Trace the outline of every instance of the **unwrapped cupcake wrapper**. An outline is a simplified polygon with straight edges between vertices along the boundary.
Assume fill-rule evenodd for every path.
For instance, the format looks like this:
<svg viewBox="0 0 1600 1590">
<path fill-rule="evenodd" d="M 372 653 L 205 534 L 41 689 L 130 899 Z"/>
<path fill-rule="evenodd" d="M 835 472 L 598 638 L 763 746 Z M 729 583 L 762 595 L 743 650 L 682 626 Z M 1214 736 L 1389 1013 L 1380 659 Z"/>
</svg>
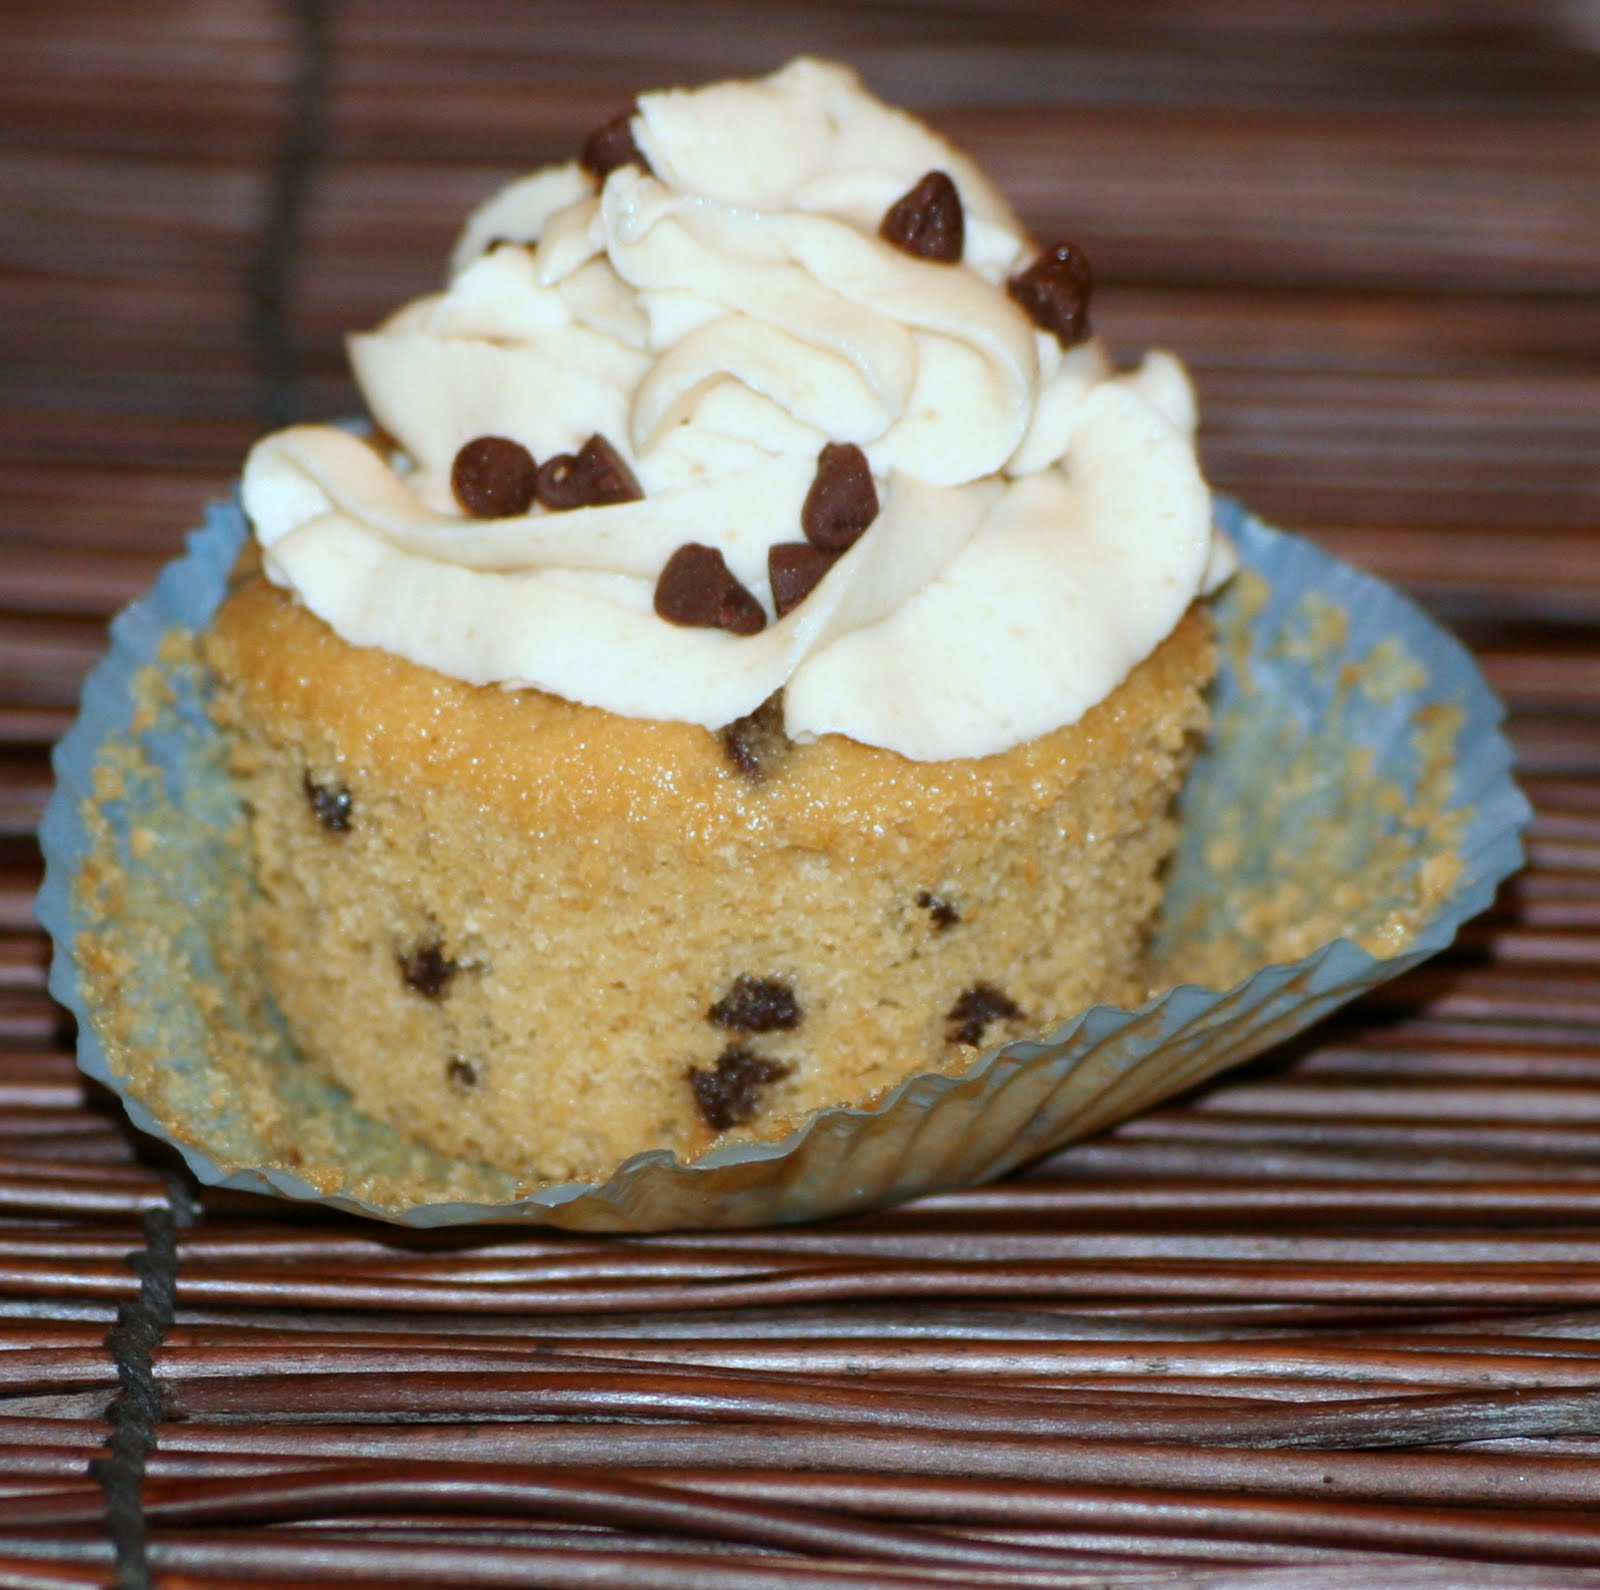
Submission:
<svg viewBox="0 0 1600 1590">
<path fill-rule="evenodd" d="M 114 620 L 110 652 L 87 680 L 80 717 L 55 752 L 57 787 L 40 832 L 47 866 L 37 912 L 55 942 L 50 989 L 78 1018 L 81 1069 L 120 1095 L 135 1126 L 174 1144 L 203 1183 L 315 1202 L 412 1226 L 528 1221 L 590 1231 L 761 1226 L 868 1209 L 927 1192 L 977 1183 L 1143 1110 L 1273 1046 L 1445 947 L 1521 862 L 1520 832 L 1530 812 L 1512 780 L 1500 706 L 1465 650 L 1394 589 L 1219 499 L 1216 517 L 1240 553 L 1242 572 L 1216 604 L 1223 646 L 1213 734 L 1191 773 L 1156 953 L 1175 985 L 1134 1010 L 1095 1006 L 1040 1039 L 1007 1043 L 955 1074 L 916 1074 L 867 1107 L 822 1109 L 780 1142 L 721 1146 L 687 1165 L 664 1150 L 634 1155 L 602 1184 L 524 1184 L 502 1169 L 444 1157 L 364 1114 L 295 1054 L 240 942 L 251 875 L 242 819 L 192 643 L 218 607 L 248 529 L 236 504 L 217 505 L 151 591 Z M 1332 893 L 1347 936 L 1304 942 Z"/>
</svg>

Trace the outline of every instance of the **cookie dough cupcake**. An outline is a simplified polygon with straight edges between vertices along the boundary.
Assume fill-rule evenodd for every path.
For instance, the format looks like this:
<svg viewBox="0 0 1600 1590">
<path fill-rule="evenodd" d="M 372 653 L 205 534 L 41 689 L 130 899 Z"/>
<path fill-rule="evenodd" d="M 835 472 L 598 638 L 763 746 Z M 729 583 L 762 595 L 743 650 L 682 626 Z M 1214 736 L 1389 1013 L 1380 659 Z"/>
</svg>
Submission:
<svg viewBox="0 0 1600 1590">
<path fill-rule="evenodd" d="M 1193 449 L 1194 404 L 1180 367 L 1163 354 L 1119 375 L 1089 330 L 1089 267 L 1070 242 L 1038 246 L 970 161 L 838 67 L 802 59 L 765 79 L 651 94 L 589 139 L 579 160 L 512 184 L 468 221 L 446 286 L 350 343 L 371 429 L 295 428 L 262 441 L 246 465 L 242 499 L 258 540 L 208 638 L 216 707 L 251 818 L 257 885 L 251 909 L 266 984 L 300 1052 L 373 1114 L 439 1149 L 538 1179 L 596 1178 L 645 1148 L 693 1158 L 723 1139 L 776 1138 L 819 1106 L 869 1102 L 909 1074 L 962 1068 L 998 1041 L 1047 1029 L 1089 1003 L 1137 1001 L 1148 989 L 1142 952 L 1174 834 L 1170 807 L 1205 721 L 1204 693 L 1215 659 L 1202 597 L 1227 571 Z"/>
</svg>

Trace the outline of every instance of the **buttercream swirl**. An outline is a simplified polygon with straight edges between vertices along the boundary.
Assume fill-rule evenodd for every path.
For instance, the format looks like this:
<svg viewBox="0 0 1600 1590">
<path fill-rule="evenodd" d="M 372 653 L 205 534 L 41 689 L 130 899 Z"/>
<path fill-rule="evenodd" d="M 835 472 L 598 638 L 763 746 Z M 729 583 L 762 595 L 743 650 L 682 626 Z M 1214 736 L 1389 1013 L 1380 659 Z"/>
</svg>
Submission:
<svg viewBox="0 0 1600 1590">
<path fill-rule="evenodd" d="M 1207 491 L 1193 456 L 1193 397 L 1177 361 L 1153 353 L 1137 374 L 1117 376 L 1096 340 L 1066 349 L 1035 327 L 1004 289 L 1034 248 L 1010 209 L 973 164 L 916 120 L 873 99 L 847 69 L 803 58 L 765 79 L 642 95 L 630 127 L 648 166 L 624 164 L 598 182 L 575 164 L 544 171 L 507 187 L 473 215 L 454 254 L 451 282 L 350 343 L 353 368 L 391 451 L 333 427 L 297 426 L 260 442 L 245 467 L 243 496 L 270 574 L 353 644 L 380 647 L 472 683 L 537 688 L 626 715 L 726 725 L 783 688 L 785 729 L 795 739 L 836 732 L 922 760 L 987 755 L 1077 719 L 1156 647 L 1218 570 Z M 772 616 L 767 549 L 798 538 L 802 505 L 827 442 L 859 444 L 876 479 L 882 511 L 805 600 L 754 636 L 668 624 L 652 610 L 653 585 L 670 555 L 688 541 L 711 546 Z M 540 459 L 577 450 L 594 434 L 615 446 L 643 489 L 641 500 L 489 520 L 465 518 L 450 491 L 451 463 L 464 444 L 484 436 L 512 438 Z M 959 265 L 917 258 L 877 235 L 885 210 L 934 169 L 952 177 L 965 213 L 965 248 Z"/>
</svg>

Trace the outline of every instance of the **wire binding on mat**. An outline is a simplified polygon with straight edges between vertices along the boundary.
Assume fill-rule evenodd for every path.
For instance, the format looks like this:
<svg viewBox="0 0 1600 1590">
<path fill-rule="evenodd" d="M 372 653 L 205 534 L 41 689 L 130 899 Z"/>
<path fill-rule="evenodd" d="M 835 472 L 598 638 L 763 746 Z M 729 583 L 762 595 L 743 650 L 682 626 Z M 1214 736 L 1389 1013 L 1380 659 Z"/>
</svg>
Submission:
<svg viewBox="0 0 1600 1590">
<path fill-rule="evenodd" d="M 115 1554 L 117 1590 L 150 1590 L 147 1527 L 141 1501 L 147 1459 L 156 1446 L 164 1401 L 154 1373 L 154 1353 L 164 1340 L 174 1318 L 179 1232 L 195 1224 L 200 1207 L 186 1183 L 175 1177 L 168 1182 L 168 1203 L 146 1211 L 141 1222 L 145 1246 L 128 1261 L 141 1282 L 137 1299 L 120 1304 L 116 1321 L 105 1340 L 116 1367 L 119 1389 L 106 1412 L 112 1431 L 106 1443 L 109 1456 L 91 1461 L 89 1472 L 104 1492 L 106 1524 Z"/>
<path fill-rule="evenodd" d="M 262 376 L 261 416 L 267 429 L 279 429 L 294 419 L 296 358 L 286 312 L 299 245 L 301 225 L 312 177 L 323 157 L 325 141 L 325 107 L 330 66 L 331 11 L 335 0 L 290 0 L 297 39 L 288 123 L 274 168 L 252 276 L 253 327 Z"/>
</svg>

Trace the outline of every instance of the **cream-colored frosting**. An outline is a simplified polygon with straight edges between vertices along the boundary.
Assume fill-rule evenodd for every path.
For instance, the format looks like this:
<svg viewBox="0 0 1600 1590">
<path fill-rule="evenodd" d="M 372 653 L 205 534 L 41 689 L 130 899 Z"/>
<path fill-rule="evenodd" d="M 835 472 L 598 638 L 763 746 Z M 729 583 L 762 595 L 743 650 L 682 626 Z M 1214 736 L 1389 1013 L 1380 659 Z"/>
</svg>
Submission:
<svg viewBox="0 0 1600 1590">
<path fill-rule="evenodd" d="M 351 342 L 351 358 L 375 420 L 397 444 L 391 457 L 335 427 L 296 427 L 260 442 L 246 465 L 242 494 L 272 577 L 354 644 L 379 647 L 473 683 L 532 686 L 622 714 L 723 726 L 783 688 L 786 730 L 797 739 L 836 731 L 923 760 L 991 754 L 1078 718 L 1157 645 L 1223 568 L 1193 447 L 1193 394 L 1176 360 L 1152 353 L 1137 374 L 1117 376 L 1096 340 L 1064 351 L 1008 298 L 1004 283 L 1035 251 L 1013 213 L 972 164 L 917 121 L 874 100 L 847 69 L 803 58 L 765 79 L 643 95 L 630 126 L 651 170 L 627 164 L 598 184 L 575 165 L 541 172 L 503 190 L 472 217 L 455 252 L 450 284 Z M 690 540 L 714 546 L 772 617 L 767 548 L 801 539 L 800 513 L 827 442 L 860 444 L 878 482 L 880 515 L 802 603 L 754 637 L 671 624 L 653 612 L 654 581 L 673 550 Z M 635 471 L 642 501 L 493 520 L 465 518 L 449 488 L 456 451 L 480 435 L 515 438 L 541 460 L 579 447 L 600 433 Z M 883 213 L 931 169 L 952 176 L 965 209 L 965 252 L 959 266 L 915 258 L 877 236 Z"/>
</svg>

